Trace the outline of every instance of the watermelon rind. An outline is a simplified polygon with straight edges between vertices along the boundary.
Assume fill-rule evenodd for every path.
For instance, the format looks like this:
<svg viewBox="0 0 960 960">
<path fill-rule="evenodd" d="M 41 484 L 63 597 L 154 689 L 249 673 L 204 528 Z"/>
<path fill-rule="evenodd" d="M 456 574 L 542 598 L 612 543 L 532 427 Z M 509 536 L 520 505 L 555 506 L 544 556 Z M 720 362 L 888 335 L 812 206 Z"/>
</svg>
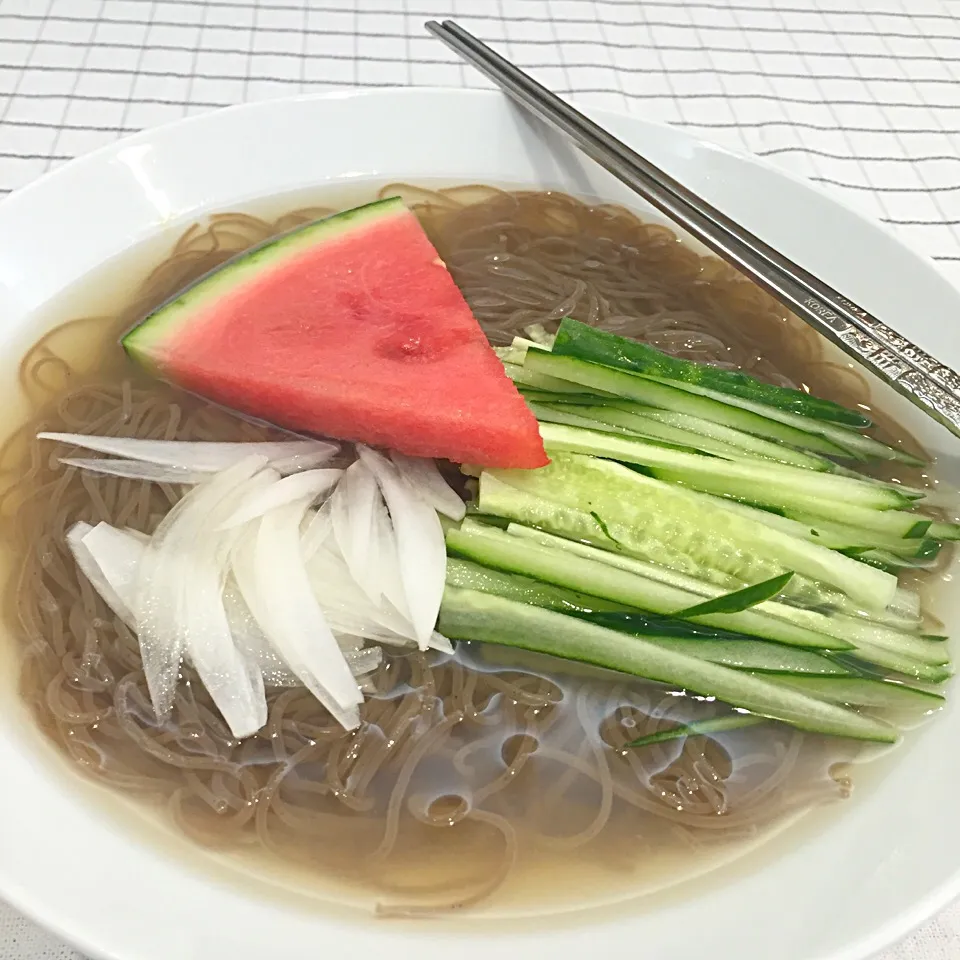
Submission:
<svg viewBox="0 0 960 960">
<path fill-rule="evenodd" d="M 377 201 L 303 225 L 241 253 L 203 276 L 155 309 L 121 338 L 121 345 L 137 363 L 154 372 L 157 348 L 174 337 L 179 329 L 189 324 L 209 306 L 250 279 L 262 277 L 271 267 L 280 266 L 306 250 L 379 220 L 407 212 L 402 198 L 392 197 Z"/>
</svg>

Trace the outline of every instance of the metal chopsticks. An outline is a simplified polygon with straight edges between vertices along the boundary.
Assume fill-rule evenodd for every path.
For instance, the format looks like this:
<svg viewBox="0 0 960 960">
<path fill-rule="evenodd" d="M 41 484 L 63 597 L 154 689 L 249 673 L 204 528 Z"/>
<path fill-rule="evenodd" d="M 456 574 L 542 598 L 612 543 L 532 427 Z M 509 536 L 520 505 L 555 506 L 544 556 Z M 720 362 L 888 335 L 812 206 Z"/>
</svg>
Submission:
<svg viewBox="0 0 960 960">
<path fill-rule="evenodd" d="M 960 437 L 960 376 L 897 332 L 786 257 L 680 184 L 451 20 L 426 22 L 426 28 L 465 60 L 473 65 L 525 108 L 576 144 L 582 151 L 724 259 L 734 265 L 810 325 L 956 435 Z"/>
</svg>

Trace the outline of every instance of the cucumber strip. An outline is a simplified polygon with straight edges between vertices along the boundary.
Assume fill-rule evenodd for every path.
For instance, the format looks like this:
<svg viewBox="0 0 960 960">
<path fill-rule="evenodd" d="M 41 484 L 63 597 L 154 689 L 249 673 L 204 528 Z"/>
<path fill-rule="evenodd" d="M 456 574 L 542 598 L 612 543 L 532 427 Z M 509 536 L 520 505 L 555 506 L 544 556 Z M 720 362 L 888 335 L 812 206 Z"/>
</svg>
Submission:
<svg viewBox="0 0 960 960">
<path fill-rule="evenodd" d="M 939 543 L 929 538 L 913 538 L 909 539 L 875 530 L 870 530 L 832 521 L 791 510 L 791 516 L 786 516 L 725 497 L 702 493 L 706 497 L 711 497 L 716 506 L 765 524 L 790 535 L 834 550 L 863 549 L 878 547 L 891 549 L 909 556 L 915 551 L 922 556 L 935 555 L 939 548 Z M 915 521 L 923 522 L 921 518 L 911 515 Z M 905 525 L 898 521 L 895 525 L 901 526 Z"/>
<path fill-rule="evenodd" d="M 905 538 L 840 522 L 827 520 L 809 515 L 791 511 L 791 515 L 794 520 L 807 528 L 816 529 L 819 540 L 845 545 L 834 548 L 839 549 L 851 547 L 871 547 L 895 550 L 907 556 L 920 551 L 929 552 L 928 540 L 921 537 Z M 914 525 L 924 522 L 925 518 L 913 514 Z"/>
<path fill-rule="evenodd" d="M 788 425 L 761 414 L 693 393 L 678 386 L 568 357 L 555 356 L 551 353 L 539 351 L 528 354 L 523 367 L 523 377 L 535 375 L 568 381 L 571 385 L 569 392 L 580 392 L 585 388 L 622 397 L 658 408 L 688 414 L 775 441 L 833 456 L 850 456 L 848 449 L 809 430 Z"/>
<path fill-rule="evenodd" d="M 446 583 L 451 586 L 493 594 L 527 604 L 563 612 L 583 614 L 630 612 L 633 608 L 515 574 L 506 573 L 454 557 L 447 557 Z"/>
<path fill-rule="evenodd" d="M 942 695 L 894 681 L 856 677 L 784 676 L 777 677 L 776 681 L 829 702 L 877 708 L 915 708 L 928 711 L 938 709 L 946 701 Z"/>
<path fill-rule="evenodd" d="M 935 684 L 944 682 L 953 675 L 953 669 L 948 665 L 938 665 L 919 662 L 896 651 L 872 646 L 861 643 L 849 661 L 845 653 L 840 662 L 854 667 L 863 672 L 868 672 L 869 667 L 880 667 L 887 671 L 891 671 L 922 682 Z"/>
<path fill-rule="evenodd" d="M 923 466 L 923 461 L 904 450 L 891 447 L 873 438 L 855 432 L 847 428 L 820 420 L 803 417 L 791 412 L 763 405 L 744 398 L 722 393 L 702 386 L 674 381 L 668 381 L 658 377 L 647 378 L 663 385 L 670 384 L 681 390 L 694 394 L 704 399 L 711 399 L 731 405 L 745 411 L 768 417 L 786 426 L 812 433 L 846 450 L 846 456 L 861 459 L 874 459 L 895 460 L 915 466 Z"/>
<path fill-rule="evenodd" d="M 830 658 L 810 651 L 755 639 L 729 640 L 708 640 L 692 638 L 663 637 L 630 630 L 623 630 L 661 647 L 736 669 L 742 669 L 765 673 L 812 676 L 850 676 L 850 671 Z M 590 621 L 612 629 L 623 629 L 615 624 L 613 617 L 591 618 Z"/>
<path fill-rule="evenodd" d="M 702 598 L 696 594 L 575 553 L 512 536 L 493 527 L 486 531 L 449 530 L 447 534 L 448 551 L 486 566 L 531 577 L 615 602 L 665 615 L 692 605 Z M 851 648 L 849 643 L 832 639 L 751 609 L 739 613 L 706 615 L 690 619 L 698 622 L 796 646 L 839 650 Z"/>
<path fill-rule="evenodd" d="M 640 464 L 651 469 L 655 475 L 664 472 L 706 492 L 725 494 L 781 507 L 793 505 L 798 494 L 804 501 L 814 498 L 835 503 L 882 511 L 910 507 L 911 501 L 893 490 L 834 475 L 814 472 L 783 464 L 755 461 L 736 463 L 714 457 L 665 448 L 634 438 L 615 436 L 597 431 L 557 424 L 543 424 L 540 435 L 548 450 L 585 454 Z"/>
<path fill-rule="evenodd" d="M 640 342 L 597 329 L 568 317 L 562 319 L 552 347 L 554 354 L 570 356 L 583 360 L 636 373 L 660 376 L 667 379 L 700 385 L 767 405 L 791 411 L 798 415 L 820 419 L 854 428 L 867 428 L 873 423 L 861 413 L 851 410 L 831 401 L 818 398 L 795 389 L 771 385 L 744 373 L 672 357 Z"/>
<path fill-rule="evenodd" d="M 482 510 L 546 529 L 567 537 L 603 544 L 603 531 L 589 513 L 599 514 L 622 551 L 725 584 L 753 582 L 792 570 L 811 579 L 831 584 L 868 608 L 883 611 L 893 599 L 897 585 L 896 578 L 836 552 L 731 512 L 716 509 L 712 498 L 647 477 L 612 461 L 558 453 L 548 467 L 529 471 L 484 471 L 479 485 Z M 497 480 L 558 505 L 552 514 L 546 505 L 511 499 L 510 491 L 497 486 Z M 725 574 L 725 578 L 707 577 L 710 570 Z"/>
<path fill-rule="evenodd" d="M 876 510 L 851 504 L 838 508 L 836 503 L 816 498 L 806 498 L 799 495 L 794 498 L 794 506 L 783 507 L 783 513 L 789 518 L 813 524 L 819 522 L 846 523 L 851 526 L 900 539 L 916 539 L 928 536 L 938 539 L 949 539 L 933 532 L 934 525 L 930 519 L 919 514 L 898 510 Z"/>
<path fill-rule="evenodd" d="M 762 459 L 769 459 L 810 469 L 834 472 L 838 470 L 838 465 L 815 453 L 795 449 L 779 442 L 770 441 L 746 432 L 683 413 L 649 408 L 623 402 L 605 403 L 601 409 L 631 414 L 668 425 L 679 427 L 704 436 L 733 445 L 746 453 Z"/>
<path fill-rule="evenodd" d="M 927 536 L 934 539 L 941 540 L 960 540 L 960 524 L 936 521 L 931 524 L 926 532 Z"/>
<path fill-rule="evenodd" d="M 774 601 L 765 601 L 750 610 L 789 623 L 822 637 L 821 646 L 828 647 L 834 643 L 854 647 L 859 656 L 888 667 L 892 657 L 897 663 L 924 664 L 940 668 L 950 660 L 942 644 L 871 621 L 859 619 L 841 614 L 830 615 Z M 714 586 L 697 581 L 684 574 L 628 557 L 512 523 L 507 529 L 507 535 L 530 540 L 635 574 L 640 577 L 655 580 L 675 589 L 707 596 L 717 596 L 721 592 Z"/>
<path fill-rule="evenodd" d="M 508 362 L 503 364 L 507 374 L 516 384 L 556 393 L 571 394 L 581 394 L 585 392 L 586 386 L 547 374 L 537 373 L 533 367 L 527 367 L 526 362 L 522 365 Z M 589 392 L 598 396 L 611 398 L 615 396 L 600 389 L 589 389 Z"/>
<path fill-rule="evenodd" d="M 743 728 L 765 722 L 766 718 L 756 716 L 752 714 L 733 714 L 694 722 L 649 734 L 627 743 L 626 747 L 637 748 L 687 737 L 714 733 Z"/>
<path fill-rule="evenodd" d="M 930 491 L 893 481 L 887 481 L 867 475 L 859 471 L 848 468 L 840 464 L 834 464 L 835 470 L 839 474 L 866 482 L 893 488 L 914 501 L 924 500 L 930 496 Z"/>
<path fill-rule="evenodd" d="M 786 722 L 812 732 L 891 743 L 898 739 L 896 730 L 885 723 L 795 691 L 761 677 L 669 651 L 634 637 L 630 637 L 559 613 L 525 605 L 488 594 L 454 588 L 446 588 L 437 627 L 446 637 L 512 646 L 587 663 L 674 686 L 704 696 L 710 696 L 759 715 Z"/>
<path fill-rule="evenodd" d="M 885 570 L 898 571 L 906 569 L 915 570 L 929 569 L 935 566 L 937 562 L 936 558 L 915 558 L 884 549 L 869 549 L 858 555 L 858 559 L 866 563 L 874 564 Z"/>
<path fill-rule="evenodd" d="M 642 436 L 659 438 L 698 450 L 716 453 L 729 459 L 739 460 L 743 458 L 768 460 L 820 472 L 832 472 L 836 466 L 824 457 L 803 452 L 719 425 L 708 431 L 696 431 L 664 421 L 656 417 L 622 408 L 627 404 L 610 404 L 576 408 L 576 415 L 595 422 L 592 429 L 604 429 L 604 424 L 612 425 Z M 688 417 L 689 421 L 700 422 L 698 418 Z M 589 426 L 585 423 L 570 425 Z"/>
<path fill-rule="evenodd" d="M 686 450 L 692 453 L 706 453 L 739 460 L 744 456 L 743 452 L 730 445 L 675 428 L 653 422 L 639 422 L 635 428 L 606 421 L 599 421 L 586 412 L 600 408 L 553 404 L 543 404 L 526 398 L 527 404 L 540 423 L 558 424 L 610 433 L 627 437 L 642 436 L 659 444 L 665 443 L 676 449 Z"/>
<path fill-rule="evenodd" d="M 582 393 L 561 393 L 529 387 L 519 384 L 518 389 L 525 400 L 544 403 L 560 404 L 566 407 L 575 408 L 579 406 L 595 406 L 601 398 L 594 394 Z"/>
</svg>

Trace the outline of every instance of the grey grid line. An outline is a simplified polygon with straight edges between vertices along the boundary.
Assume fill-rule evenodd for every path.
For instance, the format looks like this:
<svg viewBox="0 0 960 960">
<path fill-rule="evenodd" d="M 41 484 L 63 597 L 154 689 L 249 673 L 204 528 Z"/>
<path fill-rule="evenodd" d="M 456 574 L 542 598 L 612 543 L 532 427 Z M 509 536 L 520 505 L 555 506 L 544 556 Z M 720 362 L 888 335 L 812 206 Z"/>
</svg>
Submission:
<svg viewBox="0 0 960 960">
<path fill-rule="evenodd" d="M 514 23 L 533 23 L 545 26 L 556 21 L 549 17 L 536 17 L 524 15 L 511 15 L 508 19 L 499 13 L 489 13 L 477 10 L 470 13 L 471 20 L 502 22 L 506 19 Z M 685 29 L 692 28 L 693 24 L 677 21 L 646 19 L 642 20 L 632 19 L 610 20 L 611 25 L 623 27 L 658 26 Z M 800 27 L 798 33 L 814 35 L 862 37 L 875 35 L 870 31 Z M 915 39 L 918 34 L 884 30 L 880 32 L 885 36 L 901 39 Z M 781 30 L 775 26 L 753 25 L 750 30 L 757 33 L 781 34 Z M 365 10 L 369 14 L 389 16 L 397 11 L 387 5 Z M 407 11 L 412 15 L 426 19 L 436 16 L 436 10 L 424 8 Z M 592 23 L 592 17 L 563 17 L 565 24 L 586 25 Z M 343 7 L 311 6 L 312 11 L 327 13 L 343 13 Z M 228 5 L 240 9 L 260 9 L 255 0 L 251 3 L 234 3 Z M 723 32 L 740 28 L 722 25 L 711 25 L 711 29 Z M 6 15 L 20 19 L 36 19 L 35 15 L 18 13 Z M 121 18 L 104 17 L 102 22 L 111 23 L 132 22 Z M 165 0 L 166 4 L 175 3 L 194 5 L 196 0 Z M 933 38 L 952 40 L 957 38 L 950 34 L 931 34 Z M 71 18 L 61 15 L 59 19 L 73 19 L 82 23 L 86 18 Z M 630 3 L 631 8 L 636 9 L 636 4 Z M 594 4 L 598 0 L 589 0 Z"/>
</svg>

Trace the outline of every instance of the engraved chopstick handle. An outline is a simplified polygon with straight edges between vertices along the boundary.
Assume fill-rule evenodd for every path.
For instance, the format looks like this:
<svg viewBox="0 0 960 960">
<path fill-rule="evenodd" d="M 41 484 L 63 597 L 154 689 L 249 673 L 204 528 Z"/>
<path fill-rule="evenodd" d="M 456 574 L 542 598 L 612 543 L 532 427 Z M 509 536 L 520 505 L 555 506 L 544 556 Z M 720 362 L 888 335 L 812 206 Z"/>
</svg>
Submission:
<svg viewBox="0 0 960 960">
<path fill-rule="evenodd" d="M 952 369 L 864 310 L 845 298 L 837 297 L 849 313 L 853 313 L 859 321 L 856 325 L 813 296 L 807 296 L 802 304 L 821 321 L 823 330 L 848 353 L 852 354 L 883 380 L 913 401 L 954 433 L 960 436 L 960 376 Z"/>
<path fill-rule="evenodd" d="M 584 153 L 722 257 L 760 285 L 766 291 L 951 432 L 960 438 L 960 376 L 952 370 L 725 215 L 536 81 L 453 21 L 428 21 L 426 28 L 533 114 L 576 144 Z"/>
</svg>

